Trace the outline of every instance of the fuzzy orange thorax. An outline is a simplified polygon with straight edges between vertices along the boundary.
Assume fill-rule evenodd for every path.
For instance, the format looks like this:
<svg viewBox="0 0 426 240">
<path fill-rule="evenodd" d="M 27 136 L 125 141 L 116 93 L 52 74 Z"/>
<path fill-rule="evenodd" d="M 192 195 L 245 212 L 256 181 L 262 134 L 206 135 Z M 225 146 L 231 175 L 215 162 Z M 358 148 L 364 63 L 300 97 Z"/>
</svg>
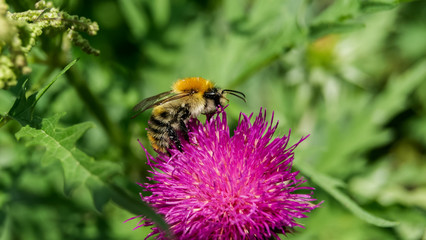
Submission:
<svg viewBox="0 0 426 240">
<path fill-rule="evenodd" d="M 180 79 L 173 84 L 172 88 L 175 93 L 179 93 L 190 92 L 192 91 L 196 93 L 203 93 L 209 89 L 213 88 L 214 84 L 208 80 L 205 79 L 201 77 L 190 77 L 188 78 Z"/>
</svg>

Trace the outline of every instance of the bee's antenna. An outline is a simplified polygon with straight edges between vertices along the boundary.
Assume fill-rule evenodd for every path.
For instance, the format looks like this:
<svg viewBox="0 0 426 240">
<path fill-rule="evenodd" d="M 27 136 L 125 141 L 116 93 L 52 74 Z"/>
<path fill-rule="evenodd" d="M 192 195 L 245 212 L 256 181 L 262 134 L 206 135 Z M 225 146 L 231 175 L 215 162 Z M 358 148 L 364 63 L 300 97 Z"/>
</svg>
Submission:
<svg viewBox="0 0 426 240">
<path fill-rule="evenodd" d="M 229 92 L 229 94 L 235 96 L 239 98 L 245 102 L 246 102 L 245 97 L 246 97 L 245 94 L 239 91 L 227 89 L 223 90 L 223 92 Z"/>
</svg>

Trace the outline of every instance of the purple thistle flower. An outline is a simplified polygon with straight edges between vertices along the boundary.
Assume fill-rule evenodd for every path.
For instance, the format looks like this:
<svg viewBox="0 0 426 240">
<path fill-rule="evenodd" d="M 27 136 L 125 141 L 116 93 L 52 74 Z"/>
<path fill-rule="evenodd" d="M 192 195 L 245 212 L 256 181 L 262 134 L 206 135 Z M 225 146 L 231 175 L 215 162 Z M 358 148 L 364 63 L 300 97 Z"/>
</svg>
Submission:
<svg viewBox="0 0 426 240">
<path fill-rule="evenodd" d="M 272 126 L 273 116 L 270 124 L 265 120 L 266 112 L 261 110 L 254 123 L 250 122 L 252 115 L 241 114 L 237 128 L 231 137 L 224 110 L 203 124 L 195 119 L 188 123 L 190 143 L 182 141 L 183 153 L 175 149 L 170 150 L 171 156 L 161 153 L 155 158 L 146 151 L 148 163 L 152 168 L 152 178 L 156 183 L 139 184 L 147 191 L 153 192 L 151 196 L 145 197 L 141 195 L 142 200 L 150 204 L 159 214 L 163 215 L 176 239 L 264 239 L 279 238 L 278 233 L 287 234 L 294 226 L 302 227 L 294 219 L 308 217 L 304 214 L 319 206 L 312 203 L 311 194 L 293 193 L 299 190 L 314 190 L 314 188 L 300 186 L 306 181 L 302 178 L 297 179 L 298 172 L 291 172 L 294 155 L 293 150 L 307 137 L 303 138 L 293 146 L 287 148 L 290 135 L 272 139 L 278 124 Z M 159 239 L 168 238 L 158 227 L 152 227 L 153 231 L 147 237 L 154 235 Z M 148 219 L 142 218 L 137 227 L 154 225 Z"/>
</svg>

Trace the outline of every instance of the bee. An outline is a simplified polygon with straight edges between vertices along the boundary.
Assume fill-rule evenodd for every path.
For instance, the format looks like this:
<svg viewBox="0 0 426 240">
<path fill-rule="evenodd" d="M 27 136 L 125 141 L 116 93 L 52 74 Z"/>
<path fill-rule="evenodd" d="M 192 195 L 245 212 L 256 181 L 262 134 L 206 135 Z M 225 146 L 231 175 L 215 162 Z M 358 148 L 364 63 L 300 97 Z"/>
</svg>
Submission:
<svg viewBox="0 0 426 240">
<path fill-rule="evenodd" d="M 178 136 L 178 131 L 186 141 L 189 141 L 187 123 L 190 118 L 196 118 L 201 114 L 210 115 L 216 113 L 219 107 L 223 107 L 229 100 L 225 97 L 227 93 L 242 99 L 245 103 L 245 95 L 241 92 L 233 90 L 218 88 L 210 81 L 200 77 L 190 77 L 177 80 L 172 86 L 172 90 L 141 100 L 133 109 L 136 113 L 132 118 L 136 117 L 140 114 L 148 109 L 153 108 L 152 113 L 148 122 L 147 132 L 148 138 L 153 148 L 158 152 L 166 153 L 173 143 L 178 150 L 182 152 L 182 145 Z"/>
</svg>

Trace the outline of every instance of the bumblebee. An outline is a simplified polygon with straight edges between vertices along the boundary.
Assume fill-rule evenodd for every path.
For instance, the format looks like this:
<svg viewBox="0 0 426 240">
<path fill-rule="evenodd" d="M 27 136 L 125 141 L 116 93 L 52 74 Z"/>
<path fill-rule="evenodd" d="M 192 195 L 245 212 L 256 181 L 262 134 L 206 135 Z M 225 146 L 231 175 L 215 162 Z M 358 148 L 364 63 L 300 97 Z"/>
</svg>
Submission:
<svg viewBox="0 0 426 240">
<path fill-rule="evenodd" d="M 189 141 L 187 123 L 190 118 L 195 118 L 202 114 L 208 115 L 216 113 L 218 108 L 225 105 L 229 100 L 224 96 L 227 94 L 233 95 L 245 101 L 245 95 L 241 92 L 233 90 L 218 88 L 210 81 L 200 77 L 190 77 L 178 80 L 172 85 L 172 90 L 144 99 L 136 105 L 133 109 L 136 113 L 132 118 L 136 117 L 140 114 L 148 109 L 153 108 L 152 114 L 148 122 L 148 126 L 147 130 L 148 138 L 153 148 L 157 151 L 166 153 L 173 143 L 178 150 L 182 152 L 182 145 L 179 139 L 178 131 L 186 141 Z"/>
</svg>

